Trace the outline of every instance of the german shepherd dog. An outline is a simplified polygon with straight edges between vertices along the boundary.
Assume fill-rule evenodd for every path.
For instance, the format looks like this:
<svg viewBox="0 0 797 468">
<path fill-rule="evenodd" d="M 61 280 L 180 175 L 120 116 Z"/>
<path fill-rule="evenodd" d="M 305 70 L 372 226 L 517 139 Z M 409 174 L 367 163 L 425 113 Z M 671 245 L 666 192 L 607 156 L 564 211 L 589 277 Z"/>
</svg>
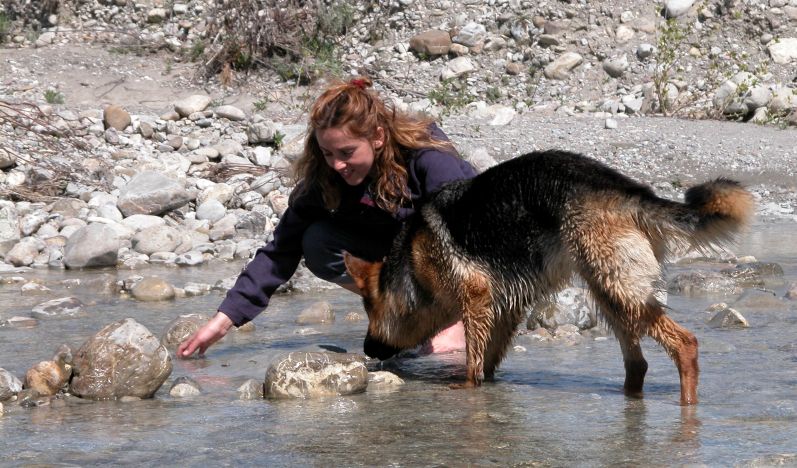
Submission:
<svg viewBox="0 0 797 468">
<path fill-rule="evenodd" d="M 627 395 L 641 396 L 647 365 L 639 343 L 646 334 L 659 343 L 673 359 L 679 372 L 681 387 L 680 402 L 683 406 L 697 403 L 698 347 L 696 336 L 670 319 L 655 294 L 662 284 L 662 263 L 672 252 L 693 248 L 704 250 L 730 240 L 747 224 L 754 211 L 753 196 L 737 182 L 722 178 L 690 188 L 683 203 L 660 198 L 648 187 L 586 156 L 555 150 L 530 153 L 496 165 L 472 179 L 453 182 L 442 188 L 407 221 L 383 262 L 368 262 L 345 254 L 346 267 L 361 292 L 369 319 L 366 353 L 383 360 L 401 349 L 415 347 L 461 317 L 465 328 L 467 377 L 458 387 L 475 387 L 493 376 L 528 309 L 562 289 L 577 272 L 587 284 L 604 320 L 619 340 L 626 370 L 624 390 Z"/>
</svg>

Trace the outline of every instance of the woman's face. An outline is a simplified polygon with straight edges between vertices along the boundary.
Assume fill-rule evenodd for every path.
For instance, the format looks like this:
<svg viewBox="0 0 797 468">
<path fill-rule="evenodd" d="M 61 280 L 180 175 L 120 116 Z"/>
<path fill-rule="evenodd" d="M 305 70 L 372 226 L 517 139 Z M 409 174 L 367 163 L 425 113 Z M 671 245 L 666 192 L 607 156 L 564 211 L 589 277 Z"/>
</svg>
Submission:
<svg viewBox="0 0 797 468">
<path fill-rule="evenodd" d="M 368 176 L 373 167 L 375 156 L 374 150 L 382 147 L 384 143 L 384 131 L 382 127 L 378 127 L 373 140 L 353 137 L 348 130 L 341 128 L 318 129 L 315 133 L 316 139 L 326 162 L 332 169 L 339 173 L 346 183 L 353 186 L 358 185 Z"/>
</svg>

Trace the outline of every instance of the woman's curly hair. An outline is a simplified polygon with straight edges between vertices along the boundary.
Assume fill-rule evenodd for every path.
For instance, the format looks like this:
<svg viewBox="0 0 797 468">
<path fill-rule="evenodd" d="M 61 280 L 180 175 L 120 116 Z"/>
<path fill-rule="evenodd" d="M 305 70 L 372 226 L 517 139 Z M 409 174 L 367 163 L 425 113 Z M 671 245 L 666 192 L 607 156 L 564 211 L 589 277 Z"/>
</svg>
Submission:
<svg viewBox="0 0 797 468">
<path fill-rule="evenodd" d="M 331 128 L 345 129 L 353 137 L 374 140 L 378 127 L 384 128 L 384 145 L 374 149 L 374 179 L 371 186 L 375 205 L 393 214 L 408 199 L 406 150 L 415 150 L 423 148 L 433 148 L 456 153 L 450 141 L 433 139 L 431 133 L 432 119 L 420 117 L 397 111 L 391 106 L 386 104 L 371 87 L 372 83 L 369 78 L 361 77 L 347 82 L 338 82 L 327 88 L 317 99 L 311 109 L 304 151 L 294 166 L 294 175 L 299 183 L 295 196 L 306 192 L 315 187 L 320 187 L 326 209 L 336 209 L 340 202 L 340 176 L 325 161 L 316 137 L 316 131 Z"/>
</svg>

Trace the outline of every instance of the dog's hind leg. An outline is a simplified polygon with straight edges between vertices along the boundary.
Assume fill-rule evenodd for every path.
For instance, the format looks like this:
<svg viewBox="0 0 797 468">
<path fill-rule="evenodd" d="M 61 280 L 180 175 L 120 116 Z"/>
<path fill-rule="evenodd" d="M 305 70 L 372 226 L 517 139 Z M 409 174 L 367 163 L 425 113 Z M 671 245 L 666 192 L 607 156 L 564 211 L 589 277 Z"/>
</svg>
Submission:
<svg viewBox="0 0 797 468">
<path fill-rule="evenodd" d="M 485 352 L 484 372 L 486 380 L 493 380 L 495 370 L 505 356 L 514 336 L 516 328 L 523 318 L 523 313 L 513 313 L 505 311 L 496 315 L 495 322 Z"/>
<path fill-rule="evenodd" d="M 647 334 L 660 344 L 672 358 L 678 368 L 681 387 L 680 403 L 684 406 L 698 403 L 697 391 L 699 371 L 698 360 L 698 343 L 696 337 L 690 331 L 679 325 L 666 315 L 662 307 L 658 304 L 656 309 L 650 311 L 651 319 Z"/>
</svg>

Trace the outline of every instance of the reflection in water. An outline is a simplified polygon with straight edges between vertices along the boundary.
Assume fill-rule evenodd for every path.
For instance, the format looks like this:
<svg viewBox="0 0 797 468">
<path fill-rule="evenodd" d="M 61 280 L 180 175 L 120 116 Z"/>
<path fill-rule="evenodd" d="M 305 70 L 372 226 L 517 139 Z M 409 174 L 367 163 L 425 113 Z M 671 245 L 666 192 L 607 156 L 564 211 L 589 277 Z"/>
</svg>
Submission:
<svg viewBox="0 0 797 468">
<path fill-rule="evenodd" d="M 643 399 L 626 398 L 622 392 L 624 374 L 621 354 L 616 340 L 586 340 L 574 345 L 523 342 L 527 352 L 510 352 L 493 382 L 477 390 L 449 390 L 449 383 L 464 379 L 463 354 L 397 359 L 373 365 L 399 374 L 407 383 L 397 390 L 304 401 L 239 401 L 236 390 L 247 378 L 262 379 L 271 359 L 283 352 L 326 343 L 359 352 L 366 323 L 340 320 L 346 312 L 361 309 L 359 298 L 343 291 L 276 297 L 268 312 L 257 319 L 255 333 L 233 334 L 209 350 L 206 358 L 175 361 L 172 377 L 152 400 L 125 402 L 88 402 L 73 398 L 52 401 L 48 406 L 27 409 L 5 402 L 6 414 L 0 416 L 0 447 L 4 464 L 123 464 L 207 466 L 211 462 L 231 465 L 500 466 L 664 466 L 694 464 L 726 466 L 753 460 L 794 460 L 777 455 L 793 453 L 797 432 L 796 303 L 741 309 L 752 326 L 744 331 L 708 328 L 705 307 L 721 300 L 732 304 L 736 298 L 669 297 L 672 317 L 696 333 L 701 344 L 701 404 L 696 407 L 678 407 L 678 373 L 669 358 L 653 343 L 646 340 L 642 347 L 650 365 Z M 99 276 L 93 272 L 34 272 L 53 286 L 55 298 L 74 294 L 87 304 L 85 318 L 41 320 L 37 327 L 24 329 L 0 328 L 0 365 L 20 377 L 33 363 L 50 358 L 62 341 L 76 349 L 86 338 L 110 322 L 131 316 L 157 334 L 179 313 L 213 311 L 221 299 L 218 294 L 157 304 L 128 301 L 106 291 L 72 287 L 59 289 L 58 280 Z M 755 235 L 746 239 L 736 251 L 780 264 L 785 272 L 785 283 L 774 290 L 781 299 L 787 285 L 797 280 L 797 247 L 789 240 L 794 226 L 755 226 Z M 296 334 L 295 314 L 317 300 L 328 300 L 338 314 L 337 323 L 312 326 L 316 334 Z M 238 269 L 229 264 L 228 271 L 173 269 L 156 272 L 179 286 L 187 281 L 215 282 Z M 0 288 L 0 315 L 29 315 L 30 307 L 44 299 L 20 298 L 15 288 L 3 284 Z M 172 380 L 189 375 L 203 386 L 202 396 L 175 400 L 167 394 Z M 670 275 L 692 267 L 672 266 Z"/>
</svg>

